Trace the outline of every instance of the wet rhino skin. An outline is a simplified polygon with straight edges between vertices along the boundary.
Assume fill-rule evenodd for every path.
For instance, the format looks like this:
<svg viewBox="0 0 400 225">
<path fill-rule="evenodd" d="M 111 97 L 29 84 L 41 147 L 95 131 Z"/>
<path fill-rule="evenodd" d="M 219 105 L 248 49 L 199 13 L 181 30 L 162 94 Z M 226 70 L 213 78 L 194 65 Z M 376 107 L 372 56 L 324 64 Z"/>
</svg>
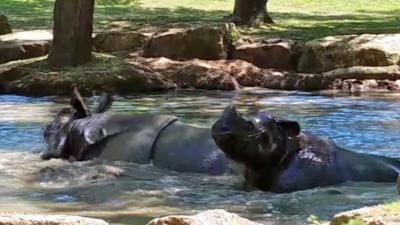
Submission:
<svg viewBox="0 0 400 225">
<path fill-rule="evenodd" d="M 299 136 L 300 144 L 300 150 L 287 159 L 287 161 L 274 173 L 265 170 L 261 172 L 253 171 L 247 171 L 246 174 L 250 180 L 257 186 L 262 189 L 280 193 L 285 192 L 290 192 L 324 186 L 335 185 L 348 181 L 367 182 L 395 182 L 400 170 L 400 161 L 387 157 L 375 155 L 359 153 L 343 149 L 339 147 L 330 139 L 302 132 Z"/>
<path fill-rule="evenodd" d="M 169 169 L 182 172 L 195 172 L 213 174 L 221 174 L 227 169 L 227 160 L 224 155 L 218 148 L 211 138 L 210 129 L 194 127 L 180 122 L 177 117 L 164 115 L 116 115 L 100 113 L 84 118 L 73 121 L 70 126 L 70 130 L 61 154 L 61 158 L 72 158 L 79 161 L 97 158 L 102 160 L 125 161 L 143 164 L 152 163 L 157 167 Z"/>
</svg>

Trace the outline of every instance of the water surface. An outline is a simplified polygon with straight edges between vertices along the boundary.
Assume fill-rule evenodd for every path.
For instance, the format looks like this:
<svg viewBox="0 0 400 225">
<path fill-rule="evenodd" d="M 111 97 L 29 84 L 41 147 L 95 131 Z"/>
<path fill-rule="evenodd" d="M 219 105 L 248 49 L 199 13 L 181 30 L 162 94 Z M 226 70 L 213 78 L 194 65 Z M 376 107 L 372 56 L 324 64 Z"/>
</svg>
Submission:
<svg viewBox="0 0 400 225">
<path fill-rule="evenodd" d="M 0 180 L 0 212 L 62 213 L 81 215 L 103 218 L 114 224 L 145 224 L 153 217 L 172 214 L 189 214 L 208 209 L 222 208 L 265 224 L 288 225 L 307 224 L 306 218 L 312 214 L 324 219 L 328 219 L 337 212 L 380 203 L 397 198 L 397 193 L 394 184 L 360 183 L 352 183 L 285 194 L 275 194 L 256 191 L 246 192 L 240 189 L 240 182 L 235 175 L 212 176 L 197 174 L 181 174 L 156 168 L 150 165 L 139 165 L 121 162 L 79 162 L 71 163 L 60 160 L 43 161 L 39 159 L 40 152 L 44 151 L 46 147 L 42 139 L 42 130 L 45 124 L 50 121 L 56 109 L 68 104 L 68 99 L 57 97 L 35 98 L 7 95 L 2 95 L 0 99 Z M 247 116 L 262 110 L 280 117 L 299 121 L 303 129 L 313 133 L 331 137 L 339 146 L 355 151 L 400 158 L 400 97 L 396 94 L 376 94 L 357 96 L 330 94 L 270 91 L 261 89 L 250 89 L 239 93 L 229 92 L 172 92 L 164 94 L 152 94 L 118 97 L 111 110 L 115 113 L 139 114 L 144 113 L 158 113 L 176 115 L 186 122 L 195 126 L 210 127 L 225 107 L 233 102 L 237 104 L 240 112 Z M 89 103 L 95 102 L 97 97 L 89 98 Z"/>
</svg>

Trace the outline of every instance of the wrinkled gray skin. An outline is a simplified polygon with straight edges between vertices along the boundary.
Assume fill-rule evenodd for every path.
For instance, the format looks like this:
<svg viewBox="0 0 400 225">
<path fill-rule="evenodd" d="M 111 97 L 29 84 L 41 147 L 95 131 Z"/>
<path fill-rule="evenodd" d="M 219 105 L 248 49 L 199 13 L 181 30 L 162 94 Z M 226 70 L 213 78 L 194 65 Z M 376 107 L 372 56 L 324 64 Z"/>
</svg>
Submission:
<svg viewBox="0 0 400 225">
<path fill-rule="evenodd" d="M 58 111 L 54 119 L 45 129 L 44 138 L 48 145 L 48 152 L 42 155 L 42 159 L 59 158 L 68 159 L 72 161 L 82 161 L 96 158 L 106 160 L 135 162 L 141 164 L 153 163 L 157 167 L 183 172 L 196 172 L 216 175 L 221 174 L 227 169 L 228 162 L 224 154 L 220 151 L 211 138 L 210 129 L 193 127 L 181 122 L 175 116 L 159 115 L 124 115 L 103 113 L 112 105 L 112 97 L 108 95 L 103 95 L 99 105 L 92 113 L 88 110 L 75 87 L 71 101 L 72 108 L 64 108 Z"/>
<path fill-rule="evenodd" d="M 400 161 L 387 157 L 357 153 L 340 148 L 330 139 L 302 132 L 298 123 L 294 121 L 281 120 L 267 114 L 261 114 L 251 120 L 247 120 L 238 115 L 234 106 L 229 106 L 218 121 L 212 126 L 212 136 L 217 145 L 224 151 L 227 156 L 235 161 L 244 165 L 246 185 L 255 188 L 265 191 L 278 192 L 289 192 L 323 186 L 339 184 L 346 181 L 395 182 L 400 170 Z"/>
</svg>

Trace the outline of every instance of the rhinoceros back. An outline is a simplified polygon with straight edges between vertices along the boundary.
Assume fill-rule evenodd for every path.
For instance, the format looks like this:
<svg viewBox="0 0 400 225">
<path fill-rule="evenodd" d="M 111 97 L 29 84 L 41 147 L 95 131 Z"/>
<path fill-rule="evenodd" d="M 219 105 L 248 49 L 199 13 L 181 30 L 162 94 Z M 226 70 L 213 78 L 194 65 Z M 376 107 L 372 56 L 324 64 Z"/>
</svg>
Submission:
<svg viewBox="0 0 400 225">
<path fill-rule="evenodd" d="M 182 172 L 189 172 L 204 173 L 216 175 L 224 173 L 228 167 L 228 161 L 224 154 L 217 146 L 211 137 L 211 129 L 194 127 L 177 121 L 164 129 L 161 133 L 154 146 L 152 160 L 153 158 L 153 164 L 159 167 Z"/>
<path fill-rule="evenodd" d="M 118 115 L 96 114 L 88 118 L 77 120 L 73 125 L 71 129 L 71 135 L 68 136 L 69 142 L 74 146 L 70 146 L 75 157 L 79 160 L 88 160 L 96 157 L 101 159 L 110 160 L 115 160 L 128 161 L 138 163 L 150 163 L 152 147 L 160 132 L 164 128 L 178 119 L 174 116 L 154 115 Z"/>
</svg>

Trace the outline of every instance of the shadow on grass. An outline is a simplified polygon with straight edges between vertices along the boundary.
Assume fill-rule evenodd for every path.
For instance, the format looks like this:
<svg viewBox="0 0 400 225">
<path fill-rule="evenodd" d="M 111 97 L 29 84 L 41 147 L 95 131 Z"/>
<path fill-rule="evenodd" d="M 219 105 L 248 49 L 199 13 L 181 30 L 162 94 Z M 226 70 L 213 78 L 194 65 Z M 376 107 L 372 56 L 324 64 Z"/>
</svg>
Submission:
<svg viewBox="0 0 400 225">
<path fill-rule="evenodd" d="M 164 26 L 173 23 L 187 23 L 198 24 L 222 22 L 229 22 L 228 16 L 231 12 L 223 10 L 216 10 L 208 11 L 185 7 L 179 7 L 174 9 L 168 8 L 143 8 L 139 6 L 129 8 L 110 6 L 103 7 L 98 7 L 96 10 L 97 15 L 95 15 L 97 24 L 102 27 L 107 27 L 111 21 L 128 21 L 143 26 Z"/>
<path fill-rule="evenodd" d="M 35 0 L 31 1 L 25 0 L 0 0 L 0 14 L 3 14 L 7 16 L 12 27 L 18 29 L 46 29 L 52 27 L 52 18 L 53 12 L 54 0 L 40 0 L 42 1 Z"/>
<path fill-rule="evenodd" d="M 397 10 L 378 12 L 374 11 L 365 11 L 355 14 L 331 15 L 316 15 L 297 13 L 271 13 L 273 18 L 275 18 L 276 24 L 269 26 L 261 26 L 256 29 L 253 28 L 245 29 L 245 33 L 251 35 L 258 35 L 280 37 L 288 37 L 303 40 L 307 40 L 315 38 L 319 38 L 331 35 L 355 34 L 368 33 L 396 33 L 400 32 L 400 9 L 395 9 Z"/>
<path fill-rule="evenodd" d="M 357 11 L 353 14 L 333 15 L 317 15 L 302 13 L 272 12 L 271 14 L 277 24 L 248 28 L 242 28 L 242 33 L 246 35 L 254 35 L 270 37 L 279 37 L 292 38 L 300 40 L 307 40 L 331 35 L 346 34 L 373 33 L 389 33 L 400 32 L 400 9 L 394 9 L 390 11 L 369 11 L 361 10 Z M 180 23 L 205 24 L 229 21 L 228 15 L 232 12 L 228 10 L 209 10 L 209 11 L 186 7 L 172 8 L 144 8 L 133 1 L 123 0 L 116 1 L 104 0 L 96 0 L 95 21 L 95 28 L 98 30 L 113 28 L 120 26 L 124 26 L 129 29 L 137 29 L 148 26 L 167 26 L 171 23 Z M 1 0 L 0 7 L 3 13 L 9 17 L 11 25 L 18 29 L 26 29 L 51 28 L 52 20 L 52 15 L 54 0 Z"/>
</svg>

